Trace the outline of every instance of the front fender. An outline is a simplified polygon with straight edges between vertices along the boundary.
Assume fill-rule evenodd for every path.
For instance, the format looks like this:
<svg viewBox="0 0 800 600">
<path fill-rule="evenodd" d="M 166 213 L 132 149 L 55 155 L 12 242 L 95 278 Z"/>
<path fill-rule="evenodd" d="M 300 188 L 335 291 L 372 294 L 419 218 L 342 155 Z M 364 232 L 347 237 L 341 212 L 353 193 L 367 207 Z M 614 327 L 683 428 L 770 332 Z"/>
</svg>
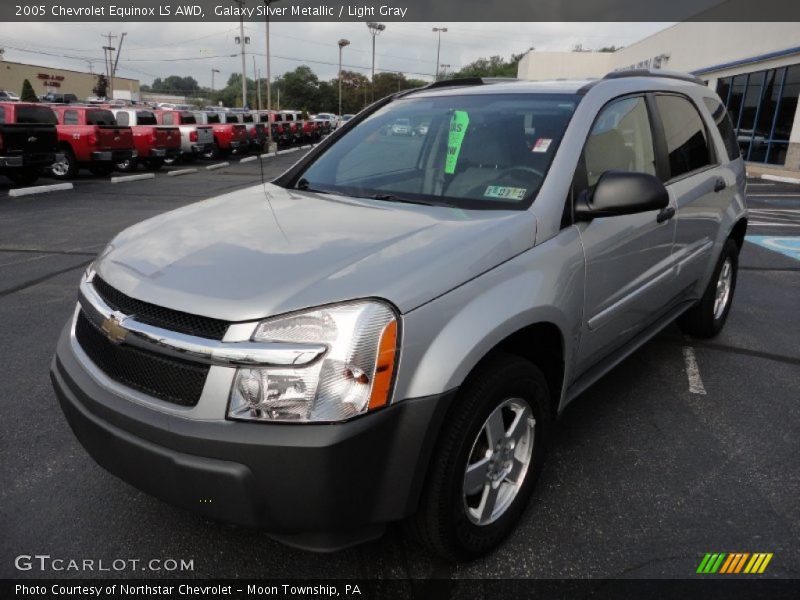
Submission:
<svg viewBox="0 0 800 600">
<path fill-rule="evenodd" d="M 581 327 L 585 271 L 583 250 L 575 227 L 569 227 L 550 240 L 538 245 L 444 295 L 404 315 L 402 346 L 395 399 L 409 398 L 447 391 L 459 386 L 478 363 L 504 339 L 523 328 L 538 323 L 551 323 L 561 331 L 564 348 L 565 383 L 569 383 L 577 351 Z"/>
</svg>

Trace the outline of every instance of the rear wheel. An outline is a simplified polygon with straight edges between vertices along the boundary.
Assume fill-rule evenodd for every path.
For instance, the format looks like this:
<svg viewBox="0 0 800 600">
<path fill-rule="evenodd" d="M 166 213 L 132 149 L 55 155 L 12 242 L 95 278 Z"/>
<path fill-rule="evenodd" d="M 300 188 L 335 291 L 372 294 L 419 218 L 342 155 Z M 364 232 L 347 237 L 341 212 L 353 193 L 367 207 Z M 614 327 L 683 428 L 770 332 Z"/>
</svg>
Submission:
<svg viewBox="0 0 800 600">
<path fill-rule="evenodd" d="M 202 155 L 203 158 L 209 160 L 214 160 L 220 157 L 222 153 L 219 147 L 216 142 L 207 147 L 205 152 Z"/>
<path fill-rule="evenodd" d="M 36 168 L 29 167 L 25 168 L 19 169 L 13 171 L 7 172 L 6 175 L 15 185 L 30 185 L 36 181 L 41 175 L 41 168 Z"/>
<path fill-rule="evenodd" d="M 418 512 L 410 521 L 412 532 L 429 549 L 449 560 L 476 558 L 492 550 L 510 534 L 525 509 L 542 467 L 551 423 L 549 393 L 545 377 L 535 365 L 514 355 L 499 353 L 489 359 L 472 374 L 459 392 L 442 433 L 431 464 Z"/>
<path fill-rule="evenodd" d="M 116 164 L 116 169 L 122 172 L 130 173 L 136 170 L 138 165 L 138 162 L 136 158 L 130 157 L 132 158 L 127 159 Z"/>
<path fill-rule="evenodd" d="M 56 179 L 61 180 L 71 179 L 76 177 L 79 169 L 77 161 L 71 149 L 65 148 L 63 151 L 63 158 L 53 164 L 50 168 L 52 176 Z"/>
<path fill-rule="evenodd" d="M 734 240 L 728 239 L 724 245 L 722 253 L 702 298 L 691 308 L 678 318 L 678 324 L 683 332 L 696 337 L 705 338 L 712 338 L 720 332 L 726 322 L 731 306 L 737 278 L 739 248 Z"/>
<path fill-rule="evenodd" d="M 178 164 L 181 160 L 181 155 L 175 155 L 177 156 L 173 156 L 165 157 L 163 160 L 163 164 L 165 164 L 169 166 L 172 166 Z M 191 155 L 186 155 L 189 156 Z"/>
</svg>

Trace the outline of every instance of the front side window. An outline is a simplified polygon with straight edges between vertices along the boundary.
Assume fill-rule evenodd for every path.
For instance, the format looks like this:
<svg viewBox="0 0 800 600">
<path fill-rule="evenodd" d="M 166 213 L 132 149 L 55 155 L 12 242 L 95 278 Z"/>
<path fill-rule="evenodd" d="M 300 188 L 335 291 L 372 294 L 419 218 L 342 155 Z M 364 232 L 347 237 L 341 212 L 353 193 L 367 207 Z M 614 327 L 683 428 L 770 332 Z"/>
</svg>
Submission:
<svg viewBox="0 0 800 600">
<path fill-rule="evenodd" d="M 543 181 L 579 99 L 576 95 L 546 94 L 481 94 L 477 95 L 430 97 L 411 97 L 392 102 L 376 111 L 341 137 L 296 179 L 303 187 L 360 197 L 447 205 L 479 209 L 523 209 L 532 203 Z"/>
<path fill-rule="evenodd" d="M 598 116 L 584 148 L 583 161 L 585 166 L 588 186 L 594 186 L 603 174 L 609 170 L 647 173 L 655 176 L 656 168 L 652 131 L 646 103 L 643 97 L 630 97 L 615 101 L 605 107 Z"/>
<path fill-rule="evenodd" d="M 713 98 L 705 97 L 704 102 L 716 124 L 726 149 L 729 160 L 734 160 L 740 157 L 740 151 L 736 136 L 729 116 L 723 104 Z"/>
<path fill-rule="evenodd" d="M 658 95 L 655 100 L 662 120 L 667 149 L 670 174 L 669 179 L 706 167 L 712 163 L 707 135 L 703 122 L 695 106 L 686 97 L 671 95 Z"/>
</svg>

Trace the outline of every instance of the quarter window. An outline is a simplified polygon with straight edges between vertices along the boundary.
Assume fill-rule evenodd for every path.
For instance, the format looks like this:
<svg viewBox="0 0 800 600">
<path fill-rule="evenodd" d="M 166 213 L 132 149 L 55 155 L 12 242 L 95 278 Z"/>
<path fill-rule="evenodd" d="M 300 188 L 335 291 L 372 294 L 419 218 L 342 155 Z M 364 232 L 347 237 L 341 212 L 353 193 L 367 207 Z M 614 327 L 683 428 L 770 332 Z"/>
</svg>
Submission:
<svg viewBox="0 0 800 600">
<path fill-rule="evenodd" d="M 704 125 L 699 113 L 689 100 L 681 96 L 665 95 L 660 95 L 655 98 L 662 119 L 667 148 L 670 178 L 674 178 L 699 169 L 711 164 L 708 139 Z"/>
<path fill-rule="evenodd" d="M 118 125 L 123 126 L 129 126 L 129 116 L 127 112 L 121 111 L 116 114 L 116 120 Z"/>
<path fill-rule="evenodd" d="M 656 174 L 655 158 L 652 133 L 646 103 L 643 97 L 633 97 L 615 101 L 604 108 L 598 117 L 585 145 L 583 156 L 589 186 L 594 186 L 604 172 L 611 170 Z"/>
<path fill-rule="evenodd" d="M 174 113 L 172 112 L 167 111 L 163 113 L 163 124 L 166 125 L 173 125 L 174 123 Z"/>
<path fill-rule="evenodd" d="M 705 97 L 704 102 L 716 124 L 726 149 L 729 160 L 734 160 L 740 157 L 740 151 L 736 136 L 729 116 L 723 104 L 713 98 Z"/>
<path fill-rule="evenodd" d="M 78 112 L 74 110 L 68 110 L 64 112 L 64 125 L 75 125 L 79 124 Z"/>
</svg>

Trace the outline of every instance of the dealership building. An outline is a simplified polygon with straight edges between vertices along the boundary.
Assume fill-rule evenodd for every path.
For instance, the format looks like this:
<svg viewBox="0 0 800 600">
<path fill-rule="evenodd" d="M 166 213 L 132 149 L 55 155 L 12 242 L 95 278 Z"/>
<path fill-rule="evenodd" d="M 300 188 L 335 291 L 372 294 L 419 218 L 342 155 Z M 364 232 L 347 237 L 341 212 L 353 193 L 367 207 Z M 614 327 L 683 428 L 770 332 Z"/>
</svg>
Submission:
<svg viewBox="0 0 800 600">
<path fill-rule="evenodd" d="M 42 96 L 49 92 L 74 94 L 81 100 L 94 95 L 93 89 L 97 81 L 97 74 L 92 73 L 13 62 L 0 59 L 0 89 L 10 91 L 20 95 L 24 80 L 28 79 L 37 95 Z M 132 79 L 116 76 L 113 81 L 114 98 L 120 99 L 139 100 L 139 80 Z"/>
<path fill-rule="evenodd" d="M 601 77 L 612 71 L 642 68 L 658 68 L 693 73 L 715 89 L 729 110 L 744 158 L 750 162 L 800 171 L 800 113 L 797 109 L 800 92 L 800 23 L 714 23 L 682 22 L 614 52 L 528 52 L 519 63 L 518 77 L 531 80 L 566 78 Z"/>
</svg>

